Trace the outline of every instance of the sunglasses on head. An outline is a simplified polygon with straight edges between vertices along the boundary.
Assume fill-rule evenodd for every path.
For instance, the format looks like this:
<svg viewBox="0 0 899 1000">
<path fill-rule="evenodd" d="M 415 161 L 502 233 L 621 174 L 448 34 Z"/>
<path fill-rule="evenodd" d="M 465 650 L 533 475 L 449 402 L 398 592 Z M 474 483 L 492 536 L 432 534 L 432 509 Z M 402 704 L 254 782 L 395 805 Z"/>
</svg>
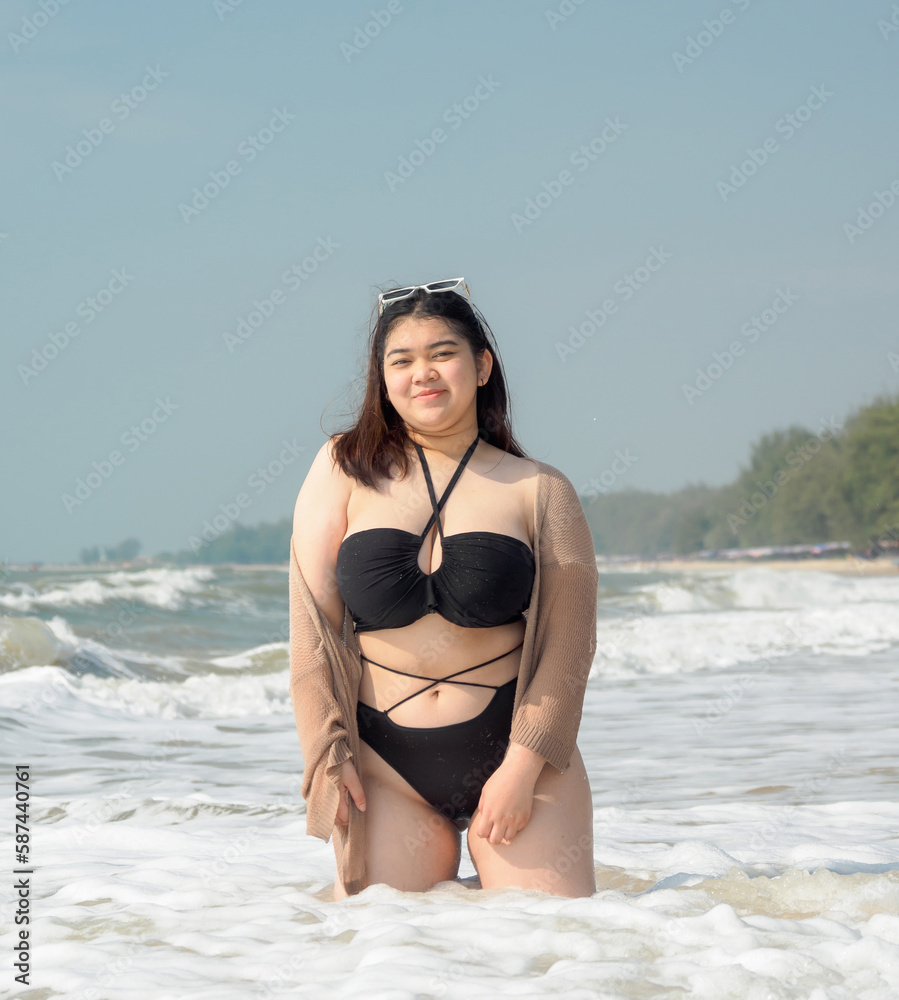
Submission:
<svg viewBox="0 0 899 1000">
<path fill-rule="evenodd" d="M 452 291 L 463 288 L 470 300 L 470 292 L 463 276 L 459 278 L 441 280 L 425 284 L 394 289 L 379 294 L 378 302 L 379 310 L 379 317 L 389 307 L 395 303 L 411 296 L 419 289 L 423 289 L 429 293 Z"/>
</svg>

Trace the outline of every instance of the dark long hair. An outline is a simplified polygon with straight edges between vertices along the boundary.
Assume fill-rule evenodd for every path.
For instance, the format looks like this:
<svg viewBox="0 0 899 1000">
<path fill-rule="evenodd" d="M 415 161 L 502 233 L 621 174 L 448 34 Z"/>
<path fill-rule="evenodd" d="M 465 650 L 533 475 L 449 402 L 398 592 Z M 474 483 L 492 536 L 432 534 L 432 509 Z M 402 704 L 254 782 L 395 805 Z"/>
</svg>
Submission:
<svg viewBox="0 0 899 1000">
<path fill-rule="evenodd" d="M 477 387 L 476 404 L 478 434 L 483 440 L 513 455 L 524 458 L 528 457 L 515 439 L 511 428 L 510 406 L 500 357 L 492 332 L 483 316 L 465 297 L 454 292 L 429 293 L 419 288 L 414 294 L 391 305 L 379 317 L 375 306 L 369 341 L 369 358 L 365 396 L 352 428 L 332 435 L 334 459 L 344 472 L 370 488 L 376 488 L 377 478 L 388 478 L 394 465 L 406 476 L 410 466 L 409 438 L 402 419 L 388 399 L 383 373 L 385 346 L 388 335 L 400 320 L 408 316 L 442 318 L 453 331 L 466 340 L 476 358 L 487 348 L 494 358 L 487 384 Z"/>
</svg>

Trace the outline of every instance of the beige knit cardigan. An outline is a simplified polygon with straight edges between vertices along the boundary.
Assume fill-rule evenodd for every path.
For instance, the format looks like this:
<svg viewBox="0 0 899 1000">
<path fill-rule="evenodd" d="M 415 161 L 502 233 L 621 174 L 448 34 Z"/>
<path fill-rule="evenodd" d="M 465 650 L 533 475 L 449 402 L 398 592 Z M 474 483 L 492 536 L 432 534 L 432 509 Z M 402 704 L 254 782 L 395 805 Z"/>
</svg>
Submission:
<svg viewBox="0 0 899 1000">
<path fill-rule="evenodd" d="M 562 772 L 568 767 L 578 733 L 586 682 L 596 649 L 596 609 L 598 574 L 591 533 L 578 494 L 566 476 L 553 466 L 537 461 L 533 532 L 536 574 L 528 611 L 513 710 L 511 740 L 528 747 Z M 302 574 L 291 537 L 289 562 L 289 623 L 290 695 L 295 715 L 304 765 L 301 791 L 306 803 L 306 833 L 327 842 L 333 834 L 339 877 L 349 895 L 366 888 L 364 857 L 365 816 L 349 797 L 349 824 L 335 825 L 340 764 L 360 754 L 356 710 L 361 674 L 360 651 L 348 609 L 339 637 L 313 597 Z"/>
</svg>

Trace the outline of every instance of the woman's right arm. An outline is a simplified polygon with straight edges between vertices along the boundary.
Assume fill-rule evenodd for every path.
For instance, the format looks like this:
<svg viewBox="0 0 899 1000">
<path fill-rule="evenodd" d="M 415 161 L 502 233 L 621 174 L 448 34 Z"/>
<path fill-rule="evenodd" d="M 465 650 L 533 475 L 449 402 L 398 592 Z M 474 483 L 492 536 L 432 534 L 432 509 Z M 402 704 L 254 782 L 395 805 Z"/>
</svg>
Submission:
<svg viewBox="0 0 899 1000">
<path fill-rule="evenodd" d="M 336 570 L 337 553 L 347 527 L 347 509 L 353 483 L 332 460 L 331 442 L 329 438 L 320 448 L 299 491 L 293 517 L 293 543 L 302 574 L 314 598 L 332 625 L 337 636 L 341 634 L 345 611 L 344 603 L 337 585 Z"/>
<path fill-rule="evenodd" d="M 353 483 L 332 459 L 332 443 L 329 438 L 320 448 L 299 491 L 293 516 L 293 544 L 300 569 L 312 595 L 338 636 L 341 635 L 345 614 L 345 605 L 337 585 L 336 572 L 337 553 L 347 528 L 347 510 Z M 344 825 L 349 821 L 349 810 L 345 793 L 349 792 L 358 808 L 365 810 L 365 800 L 361 782 L 352 761 L 346 761 L 340 769 L 340 796 L 335 822 Z"/>
</svg>

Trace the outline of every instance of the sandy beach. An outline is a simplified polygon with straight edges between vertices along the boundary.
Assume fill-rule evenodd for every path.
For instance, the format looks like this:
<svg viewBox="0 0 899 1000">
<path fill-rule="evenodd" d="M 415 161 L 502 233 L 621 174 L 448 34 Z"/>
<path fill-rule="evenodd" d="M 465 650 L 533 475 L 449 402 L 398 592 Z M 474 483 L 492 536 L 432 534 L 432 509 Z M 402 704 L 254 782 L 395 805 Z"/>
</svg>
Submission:
<svg viewBox="0 0 899 1000">
<path fill-rule="evenodd" d="M 899 575 L 899 564 L 886 556 L 872 561 L 849 557 L 795 560 L 791 559 L 762 559 L 706 560 L 686 559 L 636 560 L 627 562 L 598 560 L 599 570 L 626 569 L 636 572 L 661 571 L 731 571 L 735 568 L 761 567 L 775 570 L 827 572 L 861 576 Z"/>
</svg>

